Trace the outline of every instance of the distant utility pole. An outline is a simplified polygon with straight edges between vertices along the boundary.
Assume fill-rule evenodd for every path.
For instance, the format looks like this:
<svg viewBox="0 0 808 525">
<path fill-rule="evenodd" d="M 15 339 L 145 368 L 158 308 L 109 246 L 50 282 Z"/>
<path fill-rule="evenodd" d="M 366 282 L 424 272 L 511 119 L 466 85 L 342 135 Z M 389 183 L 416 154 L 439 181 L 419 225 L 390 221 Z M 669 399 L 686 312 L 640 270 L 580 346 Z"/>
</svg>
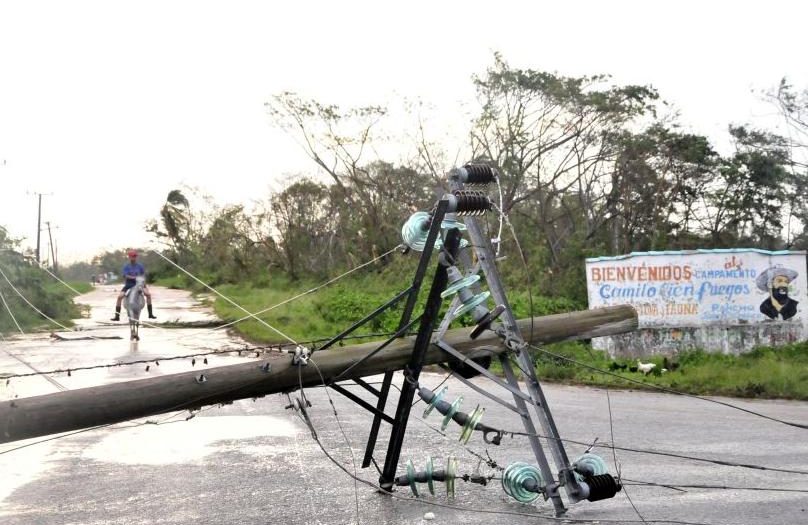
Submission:
<svg viewBox="0 0 808 525">
<path fill-rule="evenodd" d="M 39 264 L 41 261 L 40 252 L 41 230 L 41 223 L 42 199 L 43 195 L 52 195 L 50 194 L 45 194 L 38 192 L 33 193 L 38 196 L 38 207 L 37 230 L 36 253 L 36 260 Z"/>
<path fill-rule="evenodd" d="M 41 263 L 40 254 L 40 248 L 41 226 L 41 216 L 42 198 L 42 194 L 38 193 L 38 208 L 37 231 L 36 254 L 37 263 Z"/>
<path fill-rule="evenodd" d="M 54 272 L 58 272 L 58 266 L 56 257 L 55 246 L 52 236 L 51 225 L 50 221 L 46 221 L 49 237 L 49 243 L 51 254 L 52 265 Z"/>
</svg>

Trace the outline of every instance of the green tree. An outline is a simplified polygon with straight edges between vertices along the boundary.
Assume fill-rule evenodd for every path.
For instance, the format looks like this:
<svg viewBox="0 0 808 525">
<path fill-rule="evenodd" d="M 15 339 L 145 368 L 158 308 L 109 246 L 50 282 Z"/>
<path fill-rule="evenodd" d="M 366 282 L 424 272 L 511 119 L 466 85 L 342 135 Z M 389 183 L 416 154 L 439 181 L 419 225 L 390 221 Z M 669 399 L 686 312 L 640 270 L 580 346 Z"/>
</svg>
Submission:
<svg viewBox="0 0 808 525">
<path fill-rule="evenodd" d="M 619 151 L 612 176 L 609 196 L 605 205 L 609 212 L 610 247 L 613 254 L 625 253 L 630 251 L 665 249 L 671 247 L 692 248 L 694 240 L 693 231 L 703 217 L 703 196 L 715 180 L 719 158 L 705 137 L 679 132 L 659 122 L 639 133 L 625 132 L 615 138 Z"/>
<path fill-rule="evenodd" d="M 292 184 L 271 199 L 274 224 L 278 239 L 278 245 L 284 260 L 284 267 L 291 278 L 296 279 L 307 274 L 321 276 L 327 274 L 332 261 L 338 233 L 334 226 L 333 216 L 328 187 L 323 184 L 304 179 Z"/>
<path fill-rule="evenodd" d="M 619 148 L 613 139 L 627 124 L 641 117 L 653 115 L 653 104 L 658 96 L 654 89 L 646 86 L 608 86 L 608 76 L 566 77 L 535 70 L 512 68 L 497 54 L 493 64 L 484 75 L 474 78 L 481 110 L 471 129 L 471 145 L 474 158 L 490 161 L 500 169 L 503 189 L 503 209 L 506 213 L 518 206 L 520 212 L 531 218 L 547 248 L 550 264 L 557 267 L 568 242 L 574 235 L 593 236 L 606 219 L 604 204 Z"/>
<path fill-rule="evenodd" d="M 776 89 L 769 94 L 769 98 L 778 108 L 786 124 L 788 133 L 788 145 L 791 156 L 791 162 L 789 172 L 789 184 L 788 209 L 786 217 L 787 246 L 802 249 L 808 248 L 808 203 L 804 197 L 808 192 L 808 89 L 798 90 L 783 77 Z"/>
<path fill-rule="evenodd" d="M 399 242 L 400 223 L 413 211 L 427 206 L 434 201 L 434 183 L 431 177 L 408 166 L 398 166 L 375 158 L 374 149 L 380 139 L 377 135 L 378 123 L 386 116 L 386 109 L 376 106 L 369 106 L 345 109 L 302 98 L 292 93 L 283 93 L 276 96 L 267 104 L 276 123 L 298 141 L 306 153 L 328 176 L 332 184 L 326 188 L 329 203 L 320 205 L 329 212 L 330 218 L 318 217 L 316 222 L 327 226 L 324 245 L 330 260 L 338 264 L 354 265 L 369 257 L 391 248 Z M 280 221 L 286 225 L 289 208 L 288 195 L 284 195 L 273 207 L 273 213 L 281 212 Z M 287 188 L 284 193 L 292 190 L 305 193 L 307 199 L 320 196 L 319 191 L 314 195 L 314 187 L 309 184 Z"/>
<path fill-rule="evenodd" d="M 0 277 L 0 292 L 5 300 L 5 304 L 0 300 L 0 333 L 8 334 L 18 332 L 17 323 L 24 331 L 41 326 L 47 326 L 48 322 L 25 301 L 29 302 L 46 315 L 63 323 L 79 315 L 79 311 L 72 301 L 72 293 L 53 279 L 37 265 L 35 259 L 22 253 L 19 247 L 19 240 L 13 237 L 6 228 L 0 226 L 0 268 L 8 279 Z M 12 310 L 10 315 L 8 309 Z"/>
<path fill-rule="evenodd" d="M 707 218 L 706 228 L 714 245 L 719 246 L 730 246 L 738 242 L 750 243 L 759 247 L 772 249 L 782 247 L 782 239 L 784 212 L 787 202 L 790 156 L 783 138 L 770 133 L 739 126 L 730 126 L 729 131 L 735 143 L 735 151 L 732 156 L 723 160 L 716 183 L 708 195 Z"/>
<path fill-rule="evenodd" d="M 190 264 L 194 261 L 195 253 L 195 248 L 199 241 L 201 226 L 201 219 L 192 212 L 189 200 L 182 190 L 176 189 L 168 193 L 165 203 L 160 210 L 160 221 L 151 221 L 146 229 L 170 247 L 172 252 L 181 264 L 186 265 Z"/>
</svg>

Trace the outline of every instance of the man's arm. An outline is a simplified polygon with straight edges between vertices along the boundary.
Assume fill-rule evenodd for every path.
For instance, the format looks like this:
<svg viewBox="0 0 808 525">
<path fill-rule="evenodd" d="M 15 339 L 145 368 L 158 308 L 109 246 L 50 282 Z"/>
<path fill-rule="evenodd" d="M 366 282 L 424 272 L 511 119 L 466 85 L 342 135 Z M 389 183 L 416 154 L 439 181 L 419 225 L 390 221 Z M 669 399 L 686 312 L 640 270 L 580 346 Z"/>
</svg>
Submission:
<svg viewBox="0 0 808 525">
<path fill-rule="evenodd" d="M 138 276 L 137 275 L 136 273 L 127 273 L 127 267 L 130 267 L 130 271 L 133 271 L 129 265 L 128 264 L 123 267 L 122 272 L 123 275 L 125 279 L 134 279 Z"/>
</svg>

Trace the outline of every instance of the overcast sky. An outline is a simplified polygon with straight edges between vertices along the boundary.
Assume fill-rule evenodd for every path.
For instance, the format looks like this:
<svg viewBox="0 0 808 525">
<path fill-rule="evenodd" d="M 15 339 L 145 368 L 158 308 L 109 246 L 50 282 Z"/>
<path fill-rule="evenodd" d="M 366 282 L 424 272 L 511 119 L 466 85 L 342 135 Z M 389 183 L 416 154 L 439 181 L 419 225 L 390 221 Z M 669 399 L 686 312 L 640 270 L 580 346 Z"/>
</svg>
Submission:
<svg viewBox="0 0 808 525">
<path fill-rule="evenodd" d="M 386 103 L 405 97 L 422 97 L 446 114 L 473 96 L 470 75 L 484 71 L 497 50 L 513 65 L 574 75 L 608 73 L 621 83 L 653 84 L 681 113 L 681 123 L 722 145 L 729 122 L 774 126 L 773 111 L 751 91 L 770 89 L 785 75 L 798 86 L 807 86 L 805 26 L 808 4 L 793 2 L 586 1 L 386 2 L 249 2 L 201 1 L 119 2 L 1 1 L 0 6 L 0 223 L 32 247 L 36 238 L 36 192 L 43 192 L 43 219 L 55 224 L 60 262 L 88 258 L 99 251 L 145 244 L 144 222 L 156 216 L 168 192 L 183 183 L 200 187 L 221 203 L 252 202 L 290 174 L 315 171 L 291 139 L 273 127 L 263 105 L 274 94 L 287 89 L 339 105 Z"/>
</svg>

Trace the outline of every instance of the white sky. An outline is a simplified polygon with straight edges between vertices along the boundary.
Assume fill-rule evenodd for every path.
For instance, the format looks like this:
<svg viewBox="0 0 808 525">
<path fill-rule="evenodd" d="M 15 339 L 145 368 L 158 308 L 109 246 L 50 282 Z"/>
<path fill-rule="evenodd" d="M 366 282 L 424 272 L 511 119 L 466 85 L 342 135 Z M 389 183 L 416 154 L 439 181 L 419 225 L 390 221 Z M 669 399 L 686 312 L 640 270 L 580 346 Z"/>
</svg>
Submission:
<svg viewBox="0 0 808 525">
<path fill-rule="evenodd" d="M 683 124 L 722 145 L 729 122 L 771 125 L 773 111 L 751 91 L 769 89 L 785 74 L 798 86 L 807 86 L 805 27 L 808 4 L 797 2 L 584 1 L 388 2 L 234 2 L 230 1 L 88 2 L 0 1 L 0 223 L 32 247 L 36 232 L 36 199 L 30 192 L 43 192 L 43 218 L 60 227 L 56 231 L 60 263 L 88 257 L 102 250 L 145 244 L 144 221 L 155 217 L 168 192 L 182 183 L 200 187 L 221 202 L 248 202 L 267 195 L 269 186 L 292 173 L 313 172 L 313 166 L 290 139 L 272 127 L 263 105 L 274 94 L 287 89 L 339 105 L 385 103 L 400 97 L 421 97 L 446 114 L 473 95 L 470 77 L 490 64 L 493 50 L 501 52 L 512 65 L 573 75 L 611 73 L 617 82 L 652 84 L 681 111 Z"/>
</svg>

